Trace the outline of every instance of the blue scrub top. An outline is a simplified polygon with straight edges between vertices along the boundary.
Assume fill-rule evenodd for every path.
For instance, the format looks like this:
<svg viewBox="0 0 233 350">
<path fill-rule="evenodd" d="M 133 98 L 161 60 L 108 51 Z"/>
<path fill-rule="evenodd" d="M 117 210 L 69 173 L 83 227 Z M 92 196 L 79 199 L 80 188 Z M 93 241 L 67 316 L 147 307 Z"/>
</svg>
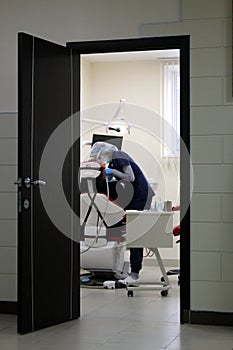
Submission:
<svg viewBox="0 0 233 350">
<path fill-rule="evenodd" d="M 126 194 L 129 193 L 129 199 L 127 204 L 123 209 L 132 209 L 139 210 L 148 209 L 148 201 L 150 207 L 151 199 L 155 194 L 139 166 L 135 162 L 126 152 L 120 151 L 114 151 L 112 157 L 112 159 L 109 164 L 109 168 L 115 169 L 119 171 L 123 172 L 123 166 L 130 165 L 133 171 L 135 178 L 134 182 L 129 183 L 133 186 L 132 190 L 125 191 Z M 121 180 L 120 179 L 115 176 L 117 180 Z M 127 184 L 126 180 L 124 184 Z M 146 205 L 147 202 L 147 207 Z"/>
</svg>

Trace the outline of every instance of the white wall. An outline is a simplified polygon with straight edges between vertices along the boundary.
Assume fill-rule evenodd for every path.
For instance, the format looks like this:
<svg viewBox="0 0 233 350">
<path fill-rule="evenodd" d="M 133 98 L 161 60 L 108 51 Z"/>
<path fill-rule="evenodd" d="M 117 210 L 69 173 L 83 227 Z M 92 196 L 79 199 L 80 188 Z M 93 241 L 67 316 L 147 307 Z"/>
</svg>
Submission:
<svg viewBox="0 0 233 350">
<path fill-rule="evenodd" d="M 232 60 L 231 45 L 232 36 L 231 21 L 231 1 L 197 1 L 185 0 L 183 4 L 183 21 L 176 25 L 169 25 L 163 26 L 149 25 L 145 27 L 144 34 L 150 36 L 173 33 L 174 34 L 191 34 L 191 100 L 192 146 L 191 153 L 194 169 L 194 189 L 191 206 L 191 306 L 191 310 L 232 311 L 233 307 L 232 295 L 233 291 L 233 280 L 231 269 L 233 258 L 232 246 L 233 238 L 233 216 L 230 209 L 233 203 L 232 187 L 233 183 L 232 170 L 232 159 L 233 133 L 231 76 L 232 72 L 231 65 Z"/>
<path fill-rule="evenodd" d="M 17 112 L 16 85 L 16 33 L 22 30 L 63 44 L 67 41 L 112 39 L 154 36 L 191 34 L 191 94 L 192 154 L 194 165 L 194 191 L 192 203 L 191 248 L 192 277 L 191 288 L 191 310 L 210 310 L 233 311 L 232 243 L 233 219 L 231 208 L 233 203 L 232 151 L 233 141 L 233 115 L 231 88 L 231 39 L 232 35 L 231 24 L 231 0 L 185 0 L 181 2 L 172 0 L 126 0 L 111 1 L 107 0 L 61 1 L 1 0 L 0 23 L 1 59 L 0 68 L 0 106 L 2 112 Z M 0 191 L 1 225 L 1 236 L 0 245 L 4 248 L 4 235 L 8 236 L 7 232 L 12 232 L 12 239 L 6 246 L 14 249 L 15 239 L 15 227 L 2 229 L 2 225 L 8 225 L 8 219 L 15 219 L 16 205 L 16 197 L 11 185 L 12 179 L 6 175 L 6 189 L 11 188 L 10 192 L 4 189 Z M 0 300 L 16 299 L 15 285 L 10 278 L 15 271 L 11 264 L 10 254 L 5 254 L 4 269 L 0 274 Z M 10 156 L 3 156 L 0 163 L 4 167 Z M 1 180 L 5 172 L 12 170 L 10 166 L 6 169 L 1 167 Z M 3 125 L 5 113 L 0 120 L 0 131 Z M 3 140 L 4 148 L 8 151 L 6 146 L 7 140 Z M 10 165 L 15 166 L 16 155 Z M 179 11 L 179 3 L 183 4 L 182 11 Z M 10 139 L 13 134 L 10 128 Z"/>
<path fill-rule="evenodd" d="M 13 184 L 17 177 L 17 115 L 14 113 L 0 113 L 0 195 L 0 300 L 9 301 L 14 301 L 16 298 L 16 292 L 17 270 L 16 266 L 17 248 L 17 236 L 16 232 L 17 222 L 17 212 L 16 205 L 17 201 L 16 192 L 16 186 Z"/>
</svg>

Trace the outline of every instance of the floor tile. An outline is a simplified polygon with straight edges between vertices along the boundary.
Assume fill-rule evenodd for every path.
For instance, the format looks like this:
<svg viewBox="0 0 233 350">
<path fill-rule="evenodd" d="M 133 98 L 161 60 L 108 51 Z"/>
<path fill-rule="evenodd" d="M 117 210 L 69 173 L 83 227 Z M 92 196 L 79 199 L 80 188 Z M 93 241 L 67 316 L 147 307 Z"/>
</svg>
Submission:
<svg viewBox="0 0 233 350">
<path fill-rule="evenodd" d="M 13 315 L 0 315 L 0 350 L 105 350 L 109 349 L 140 350 L 204 350 L 208 349 L 215 350 L 233 350 L 233 327 L 221 327 L 180 324 L 179 297 L 179 287 L 177 283 L 177 279 L 174 275 L 170 280 L 172 287 L 167 297 L 162 297 L 159 291 L 137 291 L 132 298 L 128 297 L 125 289 L 106 290 L 98 288 L 81 288 L 81 315 L 79 319 L 25 335 L 17 335 L 17 317 Z M 157 267 L 145 266 L 142 272 L 142 280 L 160 280 L 161 274 Z"/>
</svg>

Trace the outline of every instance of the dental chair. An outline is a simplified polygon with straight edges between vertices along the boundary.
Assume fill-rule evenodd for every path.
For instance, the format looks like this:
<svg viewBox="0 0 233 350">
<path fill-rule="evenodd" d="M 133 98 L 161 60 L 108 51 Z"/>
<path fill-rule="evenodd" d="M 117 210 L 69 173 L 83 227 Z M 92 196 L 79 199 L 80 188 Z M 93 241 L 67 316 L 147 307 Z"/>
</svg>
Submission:
<svg viewBox="0 0 233 350">
<path fill-rule="evenodd" d="M 105 194 L 97 192 L 96 185 L 96 179 L 101 175 L 101 165 L 97 162 L 90 161 L 81 163 L 80 172 L 80 178 L 86 182 L 86 191 L 81 194 L 81 201 L 80 205 L 81 209 L 80 217 L 81 223 L 80 246 L 81 260 L 80 266 L 84 270 L 91 272 L 98 280 L 101 279 L 117 278 L 117 275 L 119 279 L 128 272 L 129 263 L 124 261 L 125 245 L 125 213 L 123 209 L 113 201 Z"/>
</svg>

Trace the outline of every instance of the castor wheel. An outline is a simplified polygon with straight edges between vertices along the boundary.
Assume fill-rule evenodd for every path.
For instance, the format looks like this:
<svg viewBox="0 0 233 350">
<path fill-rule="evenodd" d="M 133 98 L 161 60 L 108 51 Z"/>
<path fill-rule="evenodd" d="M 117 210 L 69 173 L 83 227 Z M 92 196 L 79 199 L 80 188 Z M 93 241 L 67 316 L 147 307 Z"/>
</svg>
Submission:
<svg viewBox="0 0 233 350">
<path fill-rule="evenodd" d="M 128 297 L 133 297 L 133 290 L 132 292 L 131 290 L 127 292 Z"/>
<path fill-rule="evenodd" d="M 162 290 L 161 292 L 161 296 L 166 297 L 168 295 L 168 291 L 166 290 Z"/>
</svg>

